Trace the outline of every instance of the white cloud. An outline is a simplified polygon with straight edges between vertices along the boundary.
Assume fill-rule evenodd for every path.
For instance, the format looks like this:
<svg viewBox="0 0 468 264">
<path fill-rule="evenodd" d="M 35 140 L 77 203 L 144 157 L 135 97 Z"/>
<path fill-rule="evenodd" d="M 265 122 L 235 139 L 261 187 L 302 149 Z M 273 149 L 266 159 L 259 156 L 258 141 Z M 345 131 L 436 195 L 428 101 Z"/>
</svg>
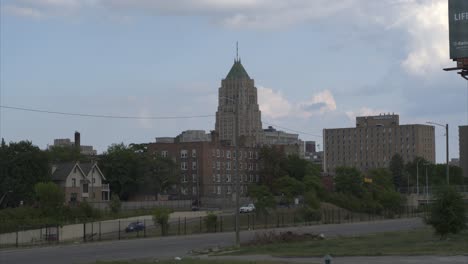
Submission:
<svg viewBox="0 0 468 264">
<path fill-rule="evenodd" d="M 3 11 L 8 14 L 14 15 L 15 16 L 31 18 L 35 19 L 39 19 L 45 16 L 44 15 L 44 14 L 38 10 L 28 7 L 20 7 L 12 5 L 6 5 Z"/>
<path fill-rule="evenodd" d="M 239 29 L 276 29 L 319 19 L 328 19 L 332 21 L 345 18 L 348 24 L 376 25 L 377 30 L 400 30 L 406 39 L 406 46 L 394 48 L 399 49 L 406 49 L 407 54 L 401 62 L 401 67 L 409 73 L 418 76 L 422 76 L 435 71 L 450 64 L 448 50 L 448 37 L 447 0 L 342 0 L 338 1 L 322 0 L 294 0 L 284 1 L 262 0 L 113 0 L 11 0 L 10 13 L 19 16 L 38 18 L 46 16 L 72 14 L 92 8 L 110 11 L 110 16 L 123 16 L 127 22 L 130 17 L 142 15 L 186 15 L 203 16 L 225 27 Z"/>
<path fill-rule="evenodd" d="M 279 118 L 289 116 L 293 110 L 293 105 L 279 92 L 277 92 L 269 88 L 262 87 L 258 87 L 258 97 L 260 109 L 263 115 L 273 118 Z"/>
<path fill-rule="evenodd" d="M 259 87 L 258 90 L 258 94 L 260 109 L 262 111 L 262 115 L 271 118 L 275 119 L 287 117 L 291 117 L 308 118 L 315 115 L 321 115 L 336 110 L 336 103 L 333 96 L 329 90 L 325 90 L 319 93 L 314 95 L 308 100 L 301 102 L 291 102 L 287 99 L 279 92 L 269 88 Z"/>
<path fill-rule="evenodd" d="M 100 0 L 16 0 L 12 0 L 10 4 L 6 5 L 6 9 L 7 13 L 12 15 L 33 18 L 41 18 L 55 16 L 62 16 L 71 14 L 79 12 L 82 9 L 88 7 L 92 8 L 97 7 Z"/>
<path fill-rule="evenodd" d="M 368 107 L 361 107 L 359 110 L 355 111 L 347 111 L 345 112 L 346 116 L 350 119 L 351 122 L 355 122 L 355 118 L 358 116 L 370 116 L 382 114 L 389 112 L 387 111 L 379 110 L 370 108 Z"/>
<path fill-rule="evenodd" d="M 439 71 L 445 66 L 450 65 L 449 55 L 448 32 L 448 8 L 447 1 L 443 0 L 412 2 L 401 9 L 401 15 L 400 19 L 395 26 L 406 30 L 409 35 L 409 52 L 406 58 L 402 63 L 402 67 L 410 73 L 421 76 L 429 73 L 433 71 Z"/>
</svg>

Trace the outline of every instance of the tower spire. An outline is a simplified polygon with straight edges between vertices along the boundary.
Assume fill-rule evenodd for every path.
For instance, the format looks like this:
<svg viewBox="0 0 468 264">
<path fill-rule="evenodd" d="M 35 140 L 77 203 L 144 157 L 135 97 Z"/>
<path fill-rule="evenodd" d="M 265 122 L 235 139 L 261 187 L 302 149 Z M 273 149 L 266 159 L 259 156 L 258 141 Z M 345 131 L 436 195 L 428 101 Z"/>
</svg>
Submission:
<svg viewBox="0 0 468 264">
<path fill-rule="evenodd" d="M 236 41 L 236 61 L 239 62 L 238 47 L 238 41 Z"/>
</svg>

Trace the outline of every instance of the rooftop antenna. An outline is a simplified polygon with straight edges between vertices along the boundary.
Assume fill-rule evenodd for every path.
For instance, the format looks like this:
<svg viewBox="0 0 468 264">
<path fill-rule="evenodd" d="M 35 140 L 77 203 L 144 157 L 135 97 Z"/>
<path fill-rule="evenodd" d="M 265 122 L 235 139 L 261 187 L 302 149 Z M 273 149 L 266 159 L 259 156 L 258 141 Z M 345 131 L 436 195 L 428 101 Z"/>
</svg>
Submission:
<svg viewBox="0 0 468 264">
<path fill-rule="evenodd" d="M 239 61 L 238 50 L 238 40 L 236 43 L 236 60 Z"/>
</svg>

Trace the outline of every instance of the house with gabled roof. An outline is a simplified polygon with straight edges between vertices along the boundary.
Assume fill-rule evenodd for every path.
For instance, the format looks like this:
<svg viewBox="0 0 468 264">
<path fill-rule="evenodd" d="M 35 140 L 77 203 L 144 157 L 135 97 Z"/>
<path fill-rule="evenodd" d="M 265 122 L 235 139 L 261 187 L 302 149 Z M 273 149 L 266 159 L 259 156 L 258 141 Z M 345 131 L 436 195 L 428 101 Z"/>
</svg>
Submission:
<svg viewBox="0 0 468 264">
<path fill-rule="evenodd" d="M 96 162 L 81 163 L 79 162 L 66 162 L 52 165 L 52 180 L 64 190 L 66 203 L 78 203 L 82 201 L 97 202 L 104 201 L 108 201 L 110 197 L 110 191 L 109 184 L 106 183 L 106 179 Z"/>
</svg>

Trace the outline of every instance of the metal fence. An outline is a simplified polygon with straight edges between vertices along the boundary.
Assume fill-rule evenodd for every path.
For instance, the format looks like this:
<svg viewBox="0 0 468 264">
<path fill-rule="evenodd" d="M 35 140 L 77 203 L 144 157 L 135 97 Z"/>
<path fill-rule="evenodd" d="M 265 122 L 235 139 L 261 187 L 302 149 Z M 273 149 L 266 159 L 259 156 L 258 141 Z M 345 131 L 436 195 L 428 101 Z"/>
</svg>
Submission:
<svg viewBox="0 0 468 264">
<path fill-rule="evenodd" d="M 149 217 L 143 217 L 124 220 L 114 220 L 91 222 L 62 226 L 54 225 L 31 229 L 31 227 L 18 227 L 16 232 L 0 234 L 0 247 L 16 247 L 77 242 L 83 242 L 128 239 L 144 237 L 155 237 L 163 235 L 162 228 Z M 376 221 L 394 218 L 425 217 L 425 212 L 412 207 L 405 207 L 395 212 L 382 212 L 378 214 L 355 213 L 342 209 L 322 209 L 312 218 L 308 218 L 298 209 L 286 209 L 266 214 L 256 213 L 240 214 L 240 230 L 250 230 L 296 226 L 324 224 L 336 224 L 369 221 Z M 230 232 L 235 231 L 235 215 L 231 213 L 217 214 L 216 221 L 209 223 L 206 216 L 194 217 L 186 217 L 170 218 L 167 235 L 171 236 L 180 235 L 188 235 L 212 232 Z M 129 224 L 139 222 L 145 228 L 134 230 L 128 230 Z"/>
<path fill-rule="evenodd" d="M 418 189 L 416 186 L 409 187 L 402 187 L 398 189 L 399 192 L 403 194 L 415 194 L 424 195 L 426 194 L 431 195 L 434 193 L 438 192 L 442 187 L 438 186 L 427 186 L 423 184 L 420 184 Z M 450 186 L 453 187 L 457 192 L 464 193 L 468 194 L 468 185 L 454 185 Z"/>
<path fill-rule="evenodd" d="M 192 200 L 169 200 L 167 201 L 125 201 L 121 203 L 121 210 L 126 211 L 130 210 L 147 209 L 162 207 L 171 209 L 175 211 L 190 210 L 192 204 Z M 109 210 L 109 202 L 104 201 L 100 202 L 89 202 L 90 205 L 97 209 L 107 211 L 105 210 Z"/>
</svg>

